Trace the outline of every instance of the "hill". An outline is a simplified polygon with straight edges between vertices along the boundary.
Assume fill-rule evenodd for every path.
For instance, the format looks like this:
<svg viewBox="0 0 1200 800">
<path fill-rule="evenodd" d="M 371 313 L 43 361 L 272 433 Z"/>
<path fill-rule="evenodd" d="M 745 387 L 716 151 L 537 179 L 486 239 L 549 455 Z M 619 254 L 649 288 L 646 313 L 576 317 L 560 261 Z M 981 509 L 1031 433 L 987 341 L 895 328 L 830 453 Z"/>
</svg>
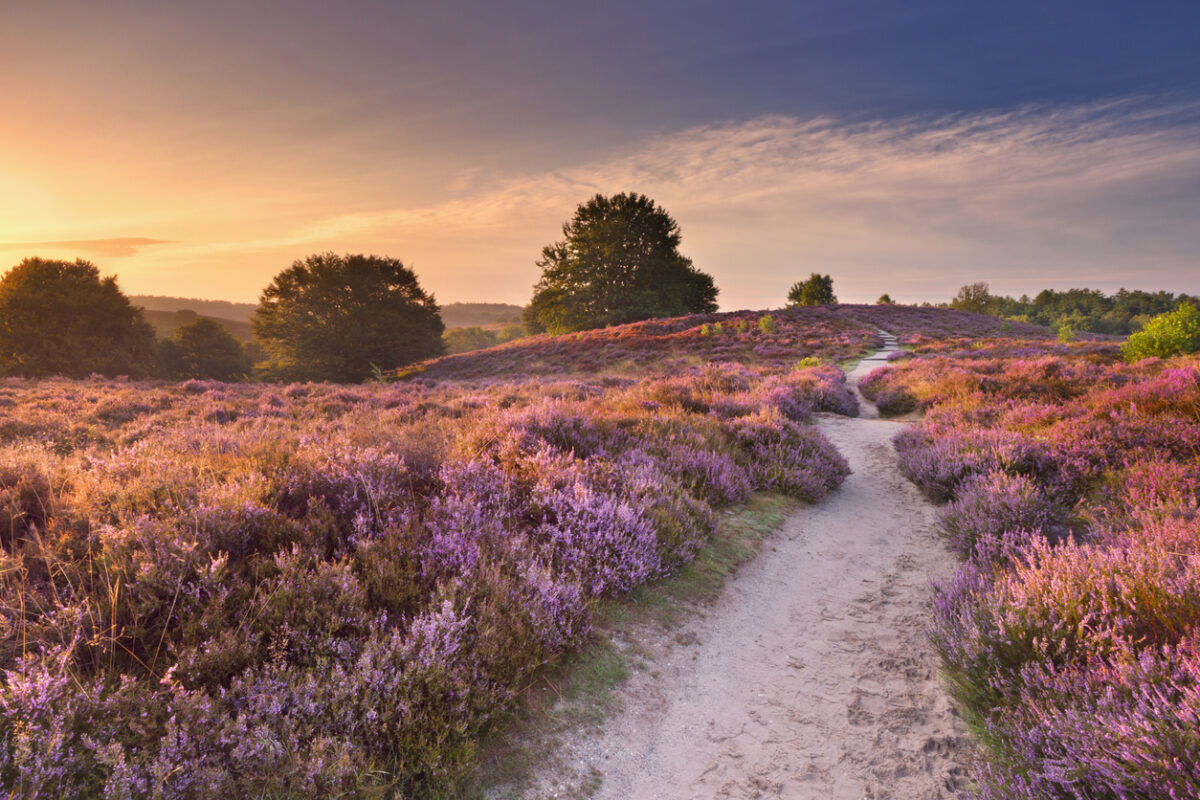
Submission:
<svg viewBox="0 0 1200 800">
<path fill-rule="evenodd" d="M 164 296 L 130 295 L 129 299 L 133 305 L 142 307 L 146 312 L 165 312 L 192 311 L 199 315 L 212 317 L 224 322 L 228 321 L 249 323 L 257 306 L 253 303 L 236 303 L 230 301 Z"/>
<path fill-rule="evenodd" d="M 159 338 L 169 338 L 180 325 L 190 323 L 202 316 L 212 319 L 220 324 L 232 335 L 241 342 L 253 341 L 254 336 L 252 326 L 248 321 L 224 318 L 201 314 L 189 309 L 184 309 L 176 311 L 152 310 L 143 308 L 144 317 L 151 325 Z"/>
<path fill-rule="evenodd" d="M 170 335 L 178 324 L 190 320 L 171 316 L 183 312 L 210 317 L 222 323 L 239 340 L 248 340 L 253 337 L 249 325 L 258 304 L 168 296 L 130 295 L 132 305 L 143 307 L 147 319 L 155 328 L 159 336 Z M 456 302 L 447 304 L 441 308 L 442 319 L 447 329 L 473 326 L 494 327 L 521 322 L 522 306 L 502 303 L 466 303 Z"/>
<path fill-rule="evenodd" d="M 937 342 L 950 347 L 953 343 L 1012 336 L 1048 340 L 1053 334 L 1043 326 L 1001 320 L 990 315 L 927 307 L 836 304 L 758 312 L 752 311 L 724 312 L 645 321 L 561 336 L 542 335 L 527 337 L 496 347 L 433 359 L 401 370 L 401 376 L 444 380 L 467 379 L 497 380 L 520 376 L 561 377 L 626 374 L 652 368 L 660 373 L 686 370 L 705 364 L 734 362 L 752 366 L 783 367 L 809 357 L 831 360 L 845 359 L 881 342 L 879 329 L 897 334 L 903 344 L 915 345 Z"/>
<path fill-rule="evenodd" d="M 441 307 L 442 319 L 447 329 L 475 326 L 483 327 L 487 326 L 520 323 L 522 306 L 500 303 L 464 303 L 456 302 L 447 304 Z"/>
</svg>

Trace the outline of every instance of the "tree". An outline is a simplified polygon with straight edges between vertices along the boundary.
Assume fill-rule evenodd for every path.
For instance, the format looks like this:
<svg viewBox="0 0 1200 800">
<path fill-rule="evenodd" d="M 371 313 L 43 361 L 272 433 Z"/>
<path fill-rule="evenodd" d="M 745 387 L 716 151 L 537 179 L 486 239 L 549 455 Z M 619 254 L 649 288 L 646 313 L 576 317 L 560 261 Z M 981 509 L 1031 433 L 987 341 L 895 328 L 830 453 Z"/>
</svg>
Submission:
<svg viewBox="0 0 1200 800">
<path fill-rule="evenodd" d="M 241 344 L 223 325 L 208 317 L 199 317 L 193 321 L 180 325 L 170 338 L 160 342 L 159 349 L 164 375 L 173 380 L 196 379 L 212 379 L 224 381 L 243 380 L 251 370 L 252 364 Z"/>
<path fill-rule="evenodd" d="M 891 299 L 889 294 L 885 293 L 880 296 L 876 302 L 877 305 L 894 305 L 894 301 Z"/>
<path fill-rule="evenodd" d="M 67 261 L 27 258 L 0 278 L 0 368 L 10 374 L 39 377 L 58 374 L 77 378 L 96 373 L 112 376 L 144 377 L 153 373 L 157 366 L 154 332 L 139 308 L 133 306 L 118 288 L 115 277 L 101 278 L 98 268 L 86 260 Z"/>
<path fill-rule="evenodd" d="M 457 327 L 446 332 L 443 336 L 447 354 L 455 354 L 488 348 L 498 344 L 497 334 L 478 326 Z"/>
<path fill-rule="evenodd" d="M 264 374 L 272 379 L 359 382 L 371 376 L 375 368 L 387 370 L 443 353 L 443 325 L 435 299 L 420 288 L 415 274 L 398 260 L 381 256 L 315 254 L 279 273 L 262 294 L 252 323 L 269 357 L 262 367 Z"/>
<path fill-rule="evenodd" d="M 578 207 L 572 219 L 563 224 L 564 239 L 545 247 L 537 264 L 544 271 L 521 318 L 530 333 L 548 332 L 557 334 L 657 317 L 716 311 L 717 290 L 711 276 L 696 269 L 691 260 L 678 253 L 681 236 L 679 226 L 667 212 L 643 195 L 624 193 L 609 197 L 598 194 Z"/>
<path fill-rule="evenodd" d="M 959 310 L 977 313 L 988 313 L 992 307 L 995 299 L 990 293 L 989 283 L 983 282 L 977 282 L 972 284 L 962 286 L 956 296 L 950 303 L 951 307 Z"/>
<path fill-rule="evenodd" d="M 1134 362 L 1147 357 L 1165 358 L 1181 354 L 1190 354 L 1200 351 L 1200 310 L 1188 303 L 1183 303 L 1174 311 L 1157 316 L 1148 321 L 1142 330 L 1131 335 L 1122 347 L 1122 352 L 1127 361 Z"/>
<path fill-rule="evenodd" d="M 787 297 L 789 307 L 822 305 L 836 303 L 837 299 L 833 291 L 833 282 L 831 276 L 812 273 L 808 280 L 796 282 L 789 291 Z"/>
</svg>

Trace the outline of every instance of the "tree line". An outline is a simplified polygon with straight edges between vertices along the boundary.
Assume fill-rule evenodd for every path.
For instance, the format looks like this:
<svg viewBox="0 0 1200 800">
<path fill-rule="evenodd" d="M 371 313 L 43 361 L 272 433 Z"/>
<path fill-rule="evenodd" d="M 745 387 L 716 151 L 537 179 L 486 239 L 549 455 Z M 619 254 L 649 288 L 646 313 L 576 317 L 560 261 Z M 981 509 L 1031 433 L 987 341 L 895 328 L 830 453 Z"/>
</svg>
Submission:
<svg viewBox="0 0 1200 800">
<path fill-rule="evenodd" d="M 598 194 L 580 206 L 563 227 L 564 238 L 545 247 L 538 263 L 543 271 L 520 323 L 495 332 L 477 326 L 446 333 L 438 304 L 420 285 L 416 274 L 397 259 L 377 255 L 320 253 L 295 262 L 263 289 L 252 323 L 256 341 L 245 347 L 214 319 L 199 317 L 160 341 L 142 313 L 118 288 L 115 277 L 103 278 L 94 263 L 27 258 L 0 278 L 0 372 L 7 375 L 85 377 L 93 374 L 135 377 L 294 380 L 354 382 L 442 353 L 486 347 L 530 333 L 563 333 L 656 317 L 716 311 L 717 290 L 713 279 L 679 252 L 681 236 L 677 222 L 651 199 L 639 194 L 624 193 L 608 197 Z"/>
<path fill-rule="evenodd" d="M 358 382 L 422 359 L 491 346 L 536 333 L 560 334 L 654 318 L 716 311 L 718 290 L 713 279 L 679 251 L 682 237 L 678 223 L 650 198 L 633 192 L 607 196 L 598 194 L 579 206 L 562 228 L 563 238 L 544 247 L 537 265 L 543 270 L 519 323 L 494 331 L 475 326 L 446 331 L 436 299 L 422 288 L 414 272 L 397 259 L 377 255 L 320 253 L 292 263 L 263 290 L 252 320 L 255 340 L 243 345 L 218 322 L 204 316 L 179 326 L 172 335 L 159 341 L 140 310 L 92 263 L 27 258 L 0 278 L 0 373 L 8 375 L 86 377 L 93 374 L 139 378 L 304 381 Z M 1074 330 L 1129 334 L 1153 317 L 1192 300 L 1185 295 L 1121 291 L 1111 297 L 1095 290 L 1043 291 L 1032 299 L 993 296 L 985 282 L 965 285 L 948 306 Z M 832 276 L 814 273 L 788 290 L 788 306 L 836 304 Z M 886 293 L 876 302 L 892 304 Z"/>
<path fill-rule="evenodd" d="M 1031 299 L 1027 294 L 1017 298 L 993 295 L 987 282 L 977 282 L 963 286 L 948 305 L 953 308 L 1047 326 L 1057 332 L 1064 329 L 1114 335 L 1128 335 L 1138 331 L 1153 318 L 1176 309 L 1185 304 L 1196 304 L 1200 299 L 1184 294 L 1121 289 L 1109 296 L 1099 290 L 1074 288 L 1065 291 L 1043 290 Z"/>
</svg>

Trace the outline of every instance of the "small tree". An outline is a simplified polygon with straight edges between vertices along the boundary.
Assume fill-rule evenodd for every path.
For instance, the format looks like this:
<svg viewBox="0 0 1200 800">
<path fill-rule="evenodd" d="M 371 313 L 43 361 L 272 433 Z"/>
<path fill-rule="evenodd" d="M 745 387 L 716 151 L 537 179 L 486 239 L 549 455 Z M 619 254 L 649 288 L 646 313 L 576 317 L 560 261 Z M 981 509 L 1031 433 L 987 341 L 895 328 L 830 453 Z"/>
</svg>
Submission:
<svg viewBox="0 0 1200 800">
<path fill-rule="evenodd" d="M 101 278 L 97 267 L 83 259 L 70 262 L 29 257 L 10 270 L 0 281 L 0 369 L 10 374 L 38 377 L 58 374 L 77 378 L 96 373 L 112 376 L 144 377 L 156 371 L 155 334 L 138 307 L 134 307 L 118 288 L 115 277 Z"/>
<path fill-rule="evenodd" d="M 609 197 L 598 194 L 577 208 L 574 217 L 563 225 L 564 239 L 544 247 L 538 265 L 543 271 L 530 303 L 523 311 L 522 319 L 529 333 L 548 332 L 558 334 L 657 317 L 716 311 L 717 290 L 711 276 L 694 268 L 692 261 L 678 252 L 681 236 L 677 222 L 645 195 L 624 193 Z"/>
<path fill-rule="evenodd" d="M 951 307 L 959 310 L 977 313 L 988 313 L 993 305 L 994 299 L 990 292 L 989 283 L 980 281 L 972 284 L 962 286 L 955 298 L 951 300 Z"/>
<path fill-rule="evenodd" d="M 812 273 L 807 280 L 795 283 L 787 293 L 788 307 L 821 305 L 837 303 L 837 299 L 833 291 L 833 282 L 831 276 Z"/>
<path fill-rule="evenodd" d="M 447 354 L 453 354 L 462 353 L 491 347 L 498 343 L 497 335 L 478 326 L 455 328 L 447 331 L 443 336 Z"/>
<path fill-rule="evenodd" d="M 443 325 L 435 299 L 420 288 L 415 274 L 397 259 L 375 256 L 325 253 L 308 257 L 280 273 L 263 292 L 253 320 L 254 329 L 269 357 L 262 371 L 273 379 L 358 382 L 370 377 L 376 369 L 387 370 L 443 353 Z"/>
<path fill-rule="evenodd" d="M 891 299 L 889 294 L 885 293 L 880 296 L 876 302 L 877 305 L 894 305 L 894 301 Z"/>
<path fill-rule="evenodd" d="M 1176 310 L 1151 318 L 1142 330 L 1131 335 L 1122 347 L 1122 352 L 1127 361 L 1134 362 L 1147 357 L 1165 358 L 1176 355 L 1200 352 L 1200 313 L 1195 306 L 1185 303 Z"/>
<path fill-rule="evenodd" d="M 504 343 L 521 338 L 526 334 L 521 324 L 509 324 L 500 329 L 496 334 L 497 343 Z"/>
<path fill-rule="evenodd" d="M 251 372 L 252 364 L 242 345 L 223 325 L 208 317 L 198 317 L 195 321 L 178 326 L 171 338 L 161 341 L 159 350 L 164 374 L 172 380 L 199 379 L 209 379 L 228 381 L 242 380 Z"/>
</svg>

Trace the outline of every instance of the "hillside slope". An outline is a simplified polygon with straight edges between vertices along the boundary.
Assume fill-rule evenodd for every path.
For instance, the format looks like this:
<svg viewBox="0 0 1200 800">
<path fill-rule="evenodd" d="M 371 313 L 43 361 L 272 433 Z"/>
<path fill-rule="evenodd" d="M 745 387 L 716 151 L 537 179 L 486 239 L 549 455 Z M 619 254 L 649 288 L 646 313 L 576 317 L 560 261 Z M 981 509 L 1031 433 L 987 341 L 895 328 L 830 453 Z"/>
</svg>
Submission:
<svg viewBox="0 0 1200 800">
<path fill-rule="evenodd" d="M 398 371 L 401 376 L 442 380 L 504 380 L 518 375 L 567 376 L 620 374 L 650 368 L 667 371 L 686 369 L 702 364 L 736 362 L 749 365 L 783 367 L 807 357 L 839 361 L 882 343 L 878 333 L 881 329 L 897 334 L 903 344 L 967 341 L 1009 336 L 1042 339 L 1053 337 L 1048 328 L 1024 323 L 1008 323 L 991 316 L 946 309 L 917 307 L 837 304 L 766 311 L 738 311 L 650 320 L 572 334 L 530 336 L 500 346 L 434 359 Z"/>
</svg>

